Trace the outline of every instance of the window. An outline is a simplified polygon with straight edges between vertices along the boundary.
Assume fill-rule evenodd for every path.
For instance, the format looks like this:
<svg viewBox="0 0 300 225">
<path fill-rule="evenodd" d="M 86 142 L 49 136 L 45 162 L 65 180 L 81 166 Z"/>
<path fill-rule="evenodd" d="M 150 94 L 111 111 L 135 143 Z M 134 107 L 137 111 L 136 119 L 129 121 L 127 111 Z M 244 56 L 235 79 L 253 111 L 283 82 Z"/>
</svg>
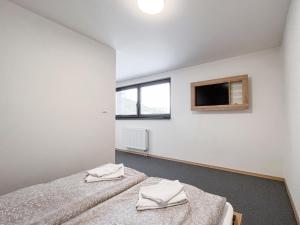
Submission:
<svg viewBox="0 0 300 225">
<path fill-rule="evenodd" d="M 116 97 L 117 97 L 117 101 L 116 108 L 117 115 L 132 116 L 137 115 L 137 110 L 138 94 L 137 88 L 130 88 L 132 89 L 127 89 L 120 91 L 118 91 Z"/>
<path fill-rule="evenodd" d="M 123 87 L 117 88 L 116 99 L 116 118 L 119 119 L 170 119 L 170 82 L 170 78 L 160 80 Z"/>
</svg>

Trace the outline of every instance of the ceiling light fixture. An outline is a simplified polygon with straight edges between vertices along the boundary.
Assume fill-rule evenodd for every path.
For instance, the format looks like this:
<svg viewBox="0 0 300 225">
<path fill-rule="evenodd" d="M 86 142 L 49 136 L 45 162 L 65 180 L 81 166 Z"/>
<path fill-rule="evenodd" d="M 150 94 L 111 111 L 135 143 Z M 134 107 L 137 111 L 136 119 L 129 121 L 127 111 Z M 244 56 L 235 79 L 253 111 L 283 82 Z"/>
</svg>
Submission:
<svg viewBox="0 0 300 225">
<path fill-rule="evenodd" d="M 141 11 L 148 14 L 157 14 L 161 12 L 164 8 L 165 4 L 165 0 L 137 0 L 138 5 Z"/>
</svg>

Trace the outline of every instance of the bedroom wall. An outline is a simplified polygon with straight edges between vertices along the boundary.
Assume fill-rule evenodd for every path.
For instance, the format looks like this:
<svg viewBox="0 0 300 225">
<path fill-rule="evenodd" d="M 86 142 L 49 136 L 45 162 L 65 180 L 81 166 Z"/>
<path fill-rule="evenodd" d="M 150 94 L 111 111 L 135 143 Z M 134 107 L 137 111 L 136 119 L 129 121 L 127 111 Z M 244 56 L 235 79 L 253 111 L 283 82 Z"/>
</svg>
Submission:
<svg viewBox="0 0 300 225">
<path fill-rule="evenodd" d="M 300 224 L 299 216 L 300 214 L 300 181 L 299 177 L 300 171 L 300 165 L 299 161 L 300 157 L 300 100 L 300 66 L 299 62 L 300 56 L 300 0 L 293 0 L 291 3 L 288 17 L 286 27 L 282 50 L 285 64 L 285 100 L 286 118 L 288 119 L 287 134 L 288 132 L 287 148 L 285 148 L 285 161 L 284 174 L 295 205 L 295 207 L 298 213 L 298 219 Z"/>
<path fill-rule="evenodd" d="M 0 0 L 0 113 L 0 195 L 25 186 L 47 181 L 97 166 L 102 163 L 114 161 L 114 145 L 115 59 L 115 52 L 112 48 L 91 40 L 68 29 L 36 15 L 5 0 Z"/>
<path fill-rule="evenodd" d="M 116 148 L 125 149 L 122 140 L 122 131 L 124 127 L 145 128 L 150 129 L 150 152 L 157 155 L 184 160 L 258 173 L 277 176 L 282 176 L 282 161 L 284 145 L 283 137 L 284 133 L 283 108 L 282 61 L 279 48 L 273 49 L 214 62 L 172 71 L 165 73 L 119 83 L 118 86 L 122 86 L 160 78 L 171 77 L 171 90 L 172 120 L 116 120 Z M 249 74 L 250 80 L 250 96 L 251 106 L 248 111 L 216 112 L 196 112 L 190 110 L 190 83 L 192 82 L 239 74 Z"/>
</svg>

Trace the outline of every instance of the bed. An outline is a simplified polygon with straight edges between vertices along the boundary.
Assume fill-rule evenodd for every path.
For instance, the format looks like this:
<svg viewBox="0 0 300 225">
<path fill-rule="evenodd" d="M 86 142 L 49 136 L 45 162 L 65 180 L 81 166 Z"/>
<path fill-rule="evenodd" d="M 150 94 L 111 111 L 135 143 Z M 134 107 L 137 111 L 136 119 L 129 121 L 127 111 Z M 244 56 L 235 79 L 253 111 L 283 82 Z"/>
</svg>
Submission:
<svg viewBox="0 0 300 225">
<path fill-rule="evenodd" d="M 100 204 L 63 224 L 66 225 L 138 225 L 142 224 L 153 225 L 219 225 L 232 225 L 233 209 L 229 203 L 227 203 L 225 198 L 205 192 L 193 186 L 184 183 L 184 190 L 189 201 L 189 203 L 162 209 L 139 211 L 136 210 L 136 204 L 140 187 L 150 185 L 159 182 L 161 178 L 150 177 L 129 189 Z"/>
<path fill-rule="evenodd" d="M 152 184 L 158 182 L 161 178 L 148 177 L 144 174 L 135 170 L 129 168 L 125 168 L 125 178 L 115 181 L 110 181 L 90 183 L 84 183 L 86 172 L 80 173 L 44 184 L 40 184 L 25 188 L 0 197 L 0 225 L 54 225 L 58 224 L 69 225 L 140 225 L 144 224 L 149 225 L 210 225 L 241 225 L 241 215 L 235 213 L 230 203 L 226 202 L 225 198 L 205 192 L 188 184 L 184 184 L 184 189 L 188 197 L 189 202 L 187 204 L 155 210 L 137 211 L 135 207 L 139 189 L 143 185 Z"/>
<path fill-rule="evenodd" d="M 0 225 L 30 225 L 54 225 L 62 223 L 97 205 L 139 183 L 147 178 L 145 174 L 129 168 L 125 168 L 125 177 L 119 180 L 111 181 L 88 183 L 84 181 L 87 174 L 85 171 L 77 174 L 55 180 L 51 182 L 36 185 L 21 189 L 11 193 L 1 196 L 0 197 Z"/>
</svg>

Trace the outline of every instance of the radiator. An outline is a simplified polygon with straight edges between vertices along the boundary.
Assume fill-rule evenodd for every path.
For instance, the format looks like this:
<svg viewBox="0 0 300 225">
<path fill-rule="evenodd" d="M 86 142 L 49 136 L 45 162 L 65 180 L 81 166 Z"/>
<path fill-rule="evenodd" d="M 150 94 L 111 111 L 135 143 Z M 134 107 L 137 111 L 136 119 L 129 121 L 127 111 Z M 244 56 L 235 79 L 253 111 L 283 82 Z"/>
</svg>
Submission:
<svg viewBox="0 0 300 225">
<path fill-rule="evenodd" d="M 129 149 L 137 150 L 148 151 L 149 147 L 149 130 L 145 129 L 135 128 L 125 128 L 123 131 L 123 142 L 125 147 Z"/>
</svg>

